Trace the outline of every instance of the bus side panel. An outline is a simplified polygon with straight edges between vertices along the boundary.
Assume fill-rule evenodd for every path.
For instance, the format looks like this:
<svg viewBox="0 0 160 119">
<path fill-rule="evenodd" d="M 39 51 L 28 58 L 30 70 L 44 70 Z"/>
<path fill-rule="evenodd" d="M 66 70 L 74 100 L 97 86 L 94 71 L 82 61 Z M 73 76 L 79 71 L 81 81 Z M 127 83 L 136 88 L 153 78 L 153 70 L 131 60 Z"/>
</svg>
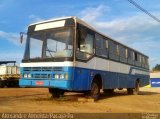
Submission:
<svg viewBox="0 0 160 119">
<path fill-rule="evenodd" d="M 103 82 L 103 88 L 106 89 L 122 88 L 134 88 L 135 86 L 136 79 L 140 79 L 140 85 L 141 87 L 149 84 L 149 76 L 140 74 L 136 75 L 130 74 L 125 74 L 112 72 L 108 72 L 109 76 L 108 74 L 107 77 L 102 78 L 104 79 Z"/>
<path fill-rule="evenodd" d="M 76 67 L 74 71 L 74 77 L 73 86 L 73 90 L 78 91 L 83 91 L 90 90 L 92 82 L 93 78 L 94 80 L 95 75 L 99 74 L 101 76 L 103 84 L 106 83 L 107 87 L 109 88 L 109 87 L 111 83 L 108 82 L 112 80 L 109 80 L 109 79 L 108 75 L 112 76 L 112 75 L 108 73 L 110 72 L 96 70 L 92 69 L 93 70 L 89 69 L 88 69 Z M 105 79 L 105 83 L 104 81 Z M 113 84 L 115 84 L 114 82 Z"/>
<path fill-rule="evenodd" d="M 127 81 L 128 83 L 128 75 L 126 74 L 119 73 L 118 76 L 118 86 L 119 88 L 123 88 L 128 86 Z"/>
<path fill-rule="evenodd" d="M 75 67 L 74 74 L 73 86 L 73 90 L 78 91 L 90 90 L 92 81 L 94 79 L 95 75 L 99 74 L 100 75 L 102 79 L 103 87 L 105 89 L 124 88 L 133 88 L 135 87 L 135 83 L 137 79 L 140 79 L 140 86 L 144 86 L 148 84 L 149 84 L 149 79 L 147 73 L 149 72 L 145 71 L 144 71 L 140 68 L 135 67 L 124 64 L 121 64 L 116 62 L 103 60 L 104 59 L 95 58 L 97 59 L 93 59 L 87 63 L 76 63 L 80 65 L 77 66 L 86 67 L 86 68 Z M 103 61 L 105 65 L 102 65 L 101 61 Z M 93 62 L 97 61 L 96 62 L 96 63 Z M 107 70 L 109 71 L 104 71 Z M 92 70 L 91 68 L 92 66 Z"/>
<path fill-rule="evenodd" d="M 144 75 L 140 80 L 140 86 L 142 87 L 150 84 L 150 76 L 148 75 Z"/>
<path fill-rule="evenodd" d="M 132 75 L 132 78 L 135 82 L 133 83 L 135 87 L 135 83 L 138 78 L 139 79 L 141 88 L 143 86 L 145 86 L 149 84 L 149 70 L 145 70 L 141 68 L 135 67 L 132 66 L 130 69 L 129 73 Z"/>
<path fill-rule="evenodd" d="M 107 76 L 109 80 L 109 87 L 107 87 L 105 88 L 113 89 L 118 87 L 118 73 L 113 72 L 109 72 L 109 75 Z"/>
<path fill-rule="evenodd" d="M 84 68 L 82 68 L 76 67 L 74 71 L 74 77 L 73 86 L 73 90 L 77 91 L 88 90 L 89 90 L 90 84 L 91 80 L 90 82 L 91 76 L 90 71 L 92 71 Z"/>
<path fill-rule="evenodd" d="M 105 71 L 93 70 L 89 69 L 81 68 L 76 67 L 74 71 L 73 89 L 73 90 L 77 91 L 81 91 L 90 90 L 91 84 L 93 79 L 96 74 L 100 74 L 102 79 L 103 84 L 103 88 L 106 89 L 124 88 L 134 88 L 135 86 L 136 79 L 139 78 L 140 80 L 140 86 L 144 86 L 148 84 L 149 84 L 149 79 L 147 75 L 143 75 L 139 74 L 135 75 L 131 74 L 127 74 L 112 72 Z"/>
<path fill-rule="evenodd" d="M 134 88 L 135 84 L 135 76 L 133 75 L 119 73 L 111 72 L 106 73 L 108 74 L 106 78 L 105 76 L 103 79 L 103 87 L 104 89 L 108 89 L 123 88 Z"/>
<path fill-rule="evenodd" d="M 135 86 L 135 82 L 136 80 L 135 75 L 131 74 L 128 74 L 127 79 L 127 87 L 123 87 L 126 88 L 134 88 Z"/>
</svg>

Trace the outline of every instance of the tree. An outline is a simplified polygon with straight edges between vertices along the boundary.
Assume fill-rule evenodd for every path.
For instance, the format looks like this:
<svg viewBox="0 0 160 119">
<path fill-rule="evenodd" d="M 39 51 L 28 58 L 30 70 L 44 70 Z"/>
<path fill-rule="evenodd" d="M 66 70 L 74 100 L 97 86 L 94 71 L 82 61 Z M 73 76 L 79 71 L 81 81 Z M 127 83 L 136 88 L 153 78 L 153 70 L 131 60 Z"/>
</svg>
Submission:
<svg viewBox="0 0 160 119">
<path fill-rule="evenodd" d="M 155 71 L 160 71 L 160 64 L 158 64 L 154 67 L 153 68 L 152 70 Z"/>
</svg>

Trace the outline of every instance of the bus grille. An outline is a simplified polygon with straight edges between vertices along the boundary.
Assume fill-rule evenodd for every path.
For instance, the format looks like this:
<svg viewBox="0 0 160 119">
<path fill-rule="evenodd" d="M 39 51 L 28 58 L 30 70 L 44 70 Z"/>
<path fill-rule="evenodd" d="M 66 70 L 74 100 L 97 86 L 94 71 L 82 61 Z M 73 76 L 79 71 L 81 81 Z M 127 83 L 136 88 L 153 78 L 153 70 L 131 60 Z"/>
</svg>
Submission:
<svg viewBox="0 0 160 119">
<path fill-rule="evenodd" d="M 23 71 L 31 72 L 32 71 L 37 71 L 39 72 L 44 71 L 42 72 L 49 71 L 62 71 L 62 67 L 27 67 L 23 68 Z"/>
<path fill-rule="evenodd" d="M 51 77 L 51 75 L 49 74 L 33 74 L 33 78 L 40 79 L 50 79 Z"/>
</svg>

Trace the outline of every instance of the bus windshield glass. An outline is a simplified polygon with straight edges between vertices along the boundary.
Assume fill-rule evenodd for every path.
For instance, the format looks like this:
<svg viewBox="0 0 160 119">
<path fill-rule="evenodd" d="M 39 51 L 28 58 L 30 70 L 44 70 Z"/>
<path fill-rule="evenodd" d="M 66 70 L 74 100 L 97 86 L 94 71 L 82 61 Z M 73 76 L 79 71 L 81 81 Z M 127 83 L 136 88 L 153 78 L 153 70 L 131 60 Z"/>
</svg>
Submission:
<svg viewBox="0 0 160 119">
<path fill-rule="evenodd" d="M 73 49 L 73 30 L 70 28 L 57 28 L 59 29 L 44 30 L 40 31 L 36 31 L 28 34 L 27 43 L 28 41 L 28 49 L 26 46 L 26 50 L 24 59 L 31 59 L 48 58 L 71 57 L 72 57 Z"/>
</svg>

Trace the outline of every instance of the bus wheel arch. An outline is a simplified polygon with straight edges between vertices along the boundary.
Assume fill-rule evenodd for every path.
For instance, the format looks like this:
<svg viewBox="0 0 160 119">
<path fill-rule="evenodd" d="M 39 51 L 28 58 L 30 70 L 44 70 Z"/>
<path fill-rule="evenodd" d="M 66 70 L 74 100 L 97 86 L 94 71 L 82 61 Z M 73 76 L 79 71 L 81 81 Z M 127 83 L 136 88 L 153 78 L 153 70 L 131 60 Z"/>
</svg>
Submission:
<svg viewBox="0 0 160 119">
<path fill-rule="evenodd" d="M 100 89 L 102 89 L 102 79 L 100 74 L 96 74 L 93 79 L 91 83 L 90 90 L 90 95 L 93 99 L 97 100 L 99 98 L 100 94 Z"/>
<path fill-rule="evenodd" d="M 137 78 L 135 81 L 135 87 L 133 88 L 127 88 L 127 93 L 130 95 L 135 94 L 133 95 L 138 95 L 139 93 L 140 82 L 140 78 Z"/>
<path fill-rule="evenodd" d="M 92 80 L 91 84 L 91 86 L 93 82 L 97 82 L 100 87 L 101 90 L 103 87 L 102 83 L 103 84 L 102 78 L 100 74 L 96 74 Z"/>
</svg>

